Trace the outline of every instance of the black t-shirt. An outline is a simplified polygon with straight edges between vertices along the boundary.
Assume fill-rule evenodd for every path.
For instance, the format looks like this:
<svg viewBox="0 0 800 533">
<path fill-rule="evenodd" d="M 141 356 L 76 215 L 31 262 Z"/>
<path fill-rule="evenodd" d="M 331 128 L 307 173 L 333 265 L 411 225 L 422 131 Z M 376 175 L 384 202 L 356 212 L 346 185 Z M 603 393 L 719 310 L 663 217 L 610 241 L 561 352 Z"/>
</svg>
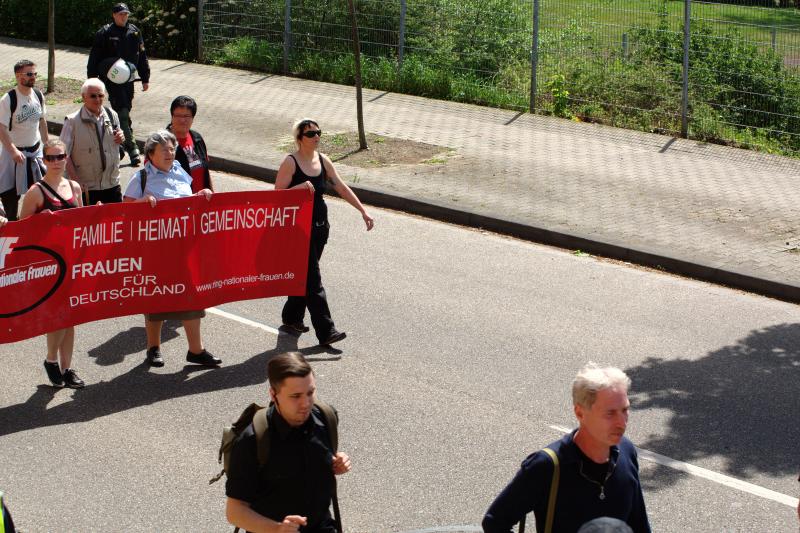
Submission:
<svg viewBox="0 0 800 533">
<path fill-rule="evenodd" d="M 264 468 L 259 469 L 256 438 L 252 424 L 238 437 L 231 452 L 226 484 L 226 496 L 248 502 L 253 510 L 273 520 L 280 522 L 288 515 L 298 515 L 307 517 L 308 525 L 300 530 L 304 533 L 335 533 L 335 526 L 329 512 L 334 483 L 332 464 L 333 454 L 327 429 L 323 422 L 324 418 L 315 406 L 312 415 L 303 426 L 292 428 L 271 406 L 268 413 L 270 446 L 268 459 Z"/>
</svg>

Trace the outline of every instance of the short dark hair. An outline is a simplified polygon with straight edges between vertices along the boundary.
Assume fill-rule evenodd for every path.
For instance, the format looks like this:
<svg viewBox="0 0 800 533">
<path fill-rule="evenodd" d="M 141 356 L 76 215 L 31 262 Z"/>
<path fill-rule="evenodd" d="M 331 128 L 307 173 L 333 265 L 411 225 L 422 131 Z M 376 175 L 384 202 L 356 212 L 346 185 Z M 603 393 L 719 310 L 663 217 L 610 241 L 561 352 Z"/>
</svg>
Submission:
<svg viewBox="0 0 800 533">
<path fill-rule="evenodd" d="M 267 370 L 270 387 L 276 391 L 286 378 L 293 377 L 298 377 L 302 378 L 314 373 L 312 369 L 301 353 L 294 351 L 282 353 L 271 359 L 268 363 Z"/>
<path fill-rule="evenodd" d="M 19 72 L 24 68 L 28 67 L 35 66 L 35 63 L 27 59 L 25 59 L 18 61 L 14 66 L 14 72 L 15 74 Z"/>
<path fill-rule="evenodd" d="M 170 108 L 170 112 L 172 116 L 176 108 L 181 107 L 185 107 L 189 109 L 193 118 L 196 114 L 197 110 L 197 105 L 195 100 L 189 96 L 183 95 L 175 98 L 172 102 Z"/>
</svg>

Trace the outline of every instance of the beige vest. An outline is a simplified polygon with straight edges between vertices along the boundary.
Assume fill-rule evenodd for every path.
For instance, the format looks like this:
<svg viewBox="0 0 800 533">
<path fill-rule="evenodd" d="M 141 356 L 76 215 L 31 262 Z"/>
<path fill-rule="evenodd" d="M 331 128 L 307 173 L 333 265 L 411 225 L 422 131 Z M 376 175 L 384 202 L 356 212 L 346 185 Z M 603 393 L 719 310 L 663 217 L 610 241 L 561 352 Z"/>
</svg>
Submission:
<svg viewBox="0 0 800 533">
<path fill-rule="evenodd" d="M 97 122 L 92 114 L 82 106 L 79 110 L 67 116 L 65 120 L 72 121 L 73 142 L 70 156 L 77 174 L 77 180 L 84 190 L 105 190 L 119 185 L 119 147 L 114 141 L 113 124 L 119 124 L 119 120 L 115 111 L 104 108 L 102 112 L 106 119 L 103 126 L 104 132 L 101 145 L 96 126 Z M 108 112 L 114 115 L 109 117 Z"/>
</svg>

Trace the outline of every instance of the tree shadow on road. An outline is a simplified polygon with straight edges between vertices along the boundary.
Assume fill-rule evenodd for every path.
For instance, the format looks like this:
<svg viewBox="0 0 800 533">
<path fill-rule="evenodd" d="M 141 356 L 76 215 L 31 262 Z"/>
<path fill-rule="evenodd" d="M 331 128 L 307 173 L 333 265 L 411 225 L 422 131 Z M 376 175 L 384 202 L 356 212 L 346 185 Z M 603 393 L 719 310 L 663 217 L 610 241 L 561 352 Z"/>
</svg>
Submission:
<svg viewBox="0 0 800 533">
<path fill-rule="evenodd" d="M 632 406 L 635 410 L 658 409 L 672 412 L 667 433 L 636 444 L 644 448 L 688 462 L 710 457 L 720 457 L 723 471 L 736 478 L 746 479 L 762 473 L 774 477 L 797 473 L 800 436 L 798 393 L 800 389 L 800 324 L 782 324 L 754 331 L 736 343 L 716 350 L 699 360 L 669 360 L 650 358 L 641 365 L 625 370 L 633 381 L 631 398 Z M 658 469 L 642 481 L 652 488 L 673 485 L 681 476 L 666 475 Z"/>
<path fill-rule="evenodd" d="M 298 337 L 282 333 L 278 336 L 275 348 L 255 355 L 244 361 L 211 369 L 195 365 L 187 365 L 173 373 L 152 372 L 145 361 L 128 372 L 110 380 L 87 385 L 84 389 L 74 391 L 72 400 L 47 409 L 55 394 L 70 392 L 40 385 L 29 399 L 23 403 L 0 408 L 0 436 L 50 426 L 82 422 L 147 405 L 182 397 L 266 383 L 266 362 L 280 353 L 297 350 L 310 356 L 308 362 L 315 363 L 341 359 L 336 350 L 313 348 L 298 349 Z M 139 327 L 120 334 L 124 337 Z"/>
</svg>

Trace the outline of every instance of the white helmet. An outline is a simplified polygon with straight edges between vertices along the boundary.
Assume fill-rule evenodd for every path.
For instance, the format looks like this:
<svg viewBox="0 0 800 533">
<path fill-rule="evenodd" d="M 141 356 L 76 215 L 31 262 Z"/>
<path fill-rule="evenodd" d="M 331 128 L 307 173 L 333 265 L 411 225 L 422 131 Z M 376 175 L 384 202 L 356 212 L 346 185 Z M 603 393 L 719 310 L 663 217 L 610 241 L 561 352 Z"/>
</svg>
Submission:
<svg viewBox="0 0 800 533">
<path fill-rule="evenodd" d="M 134 78 L 136 67 L 131 63 L 125 61 L 124 59 L 120 58 L 111 66 L 107 74 L 107 78 L 112 82 L 118 84 L 125 84 L 133 80 Z"/>
</svg>

